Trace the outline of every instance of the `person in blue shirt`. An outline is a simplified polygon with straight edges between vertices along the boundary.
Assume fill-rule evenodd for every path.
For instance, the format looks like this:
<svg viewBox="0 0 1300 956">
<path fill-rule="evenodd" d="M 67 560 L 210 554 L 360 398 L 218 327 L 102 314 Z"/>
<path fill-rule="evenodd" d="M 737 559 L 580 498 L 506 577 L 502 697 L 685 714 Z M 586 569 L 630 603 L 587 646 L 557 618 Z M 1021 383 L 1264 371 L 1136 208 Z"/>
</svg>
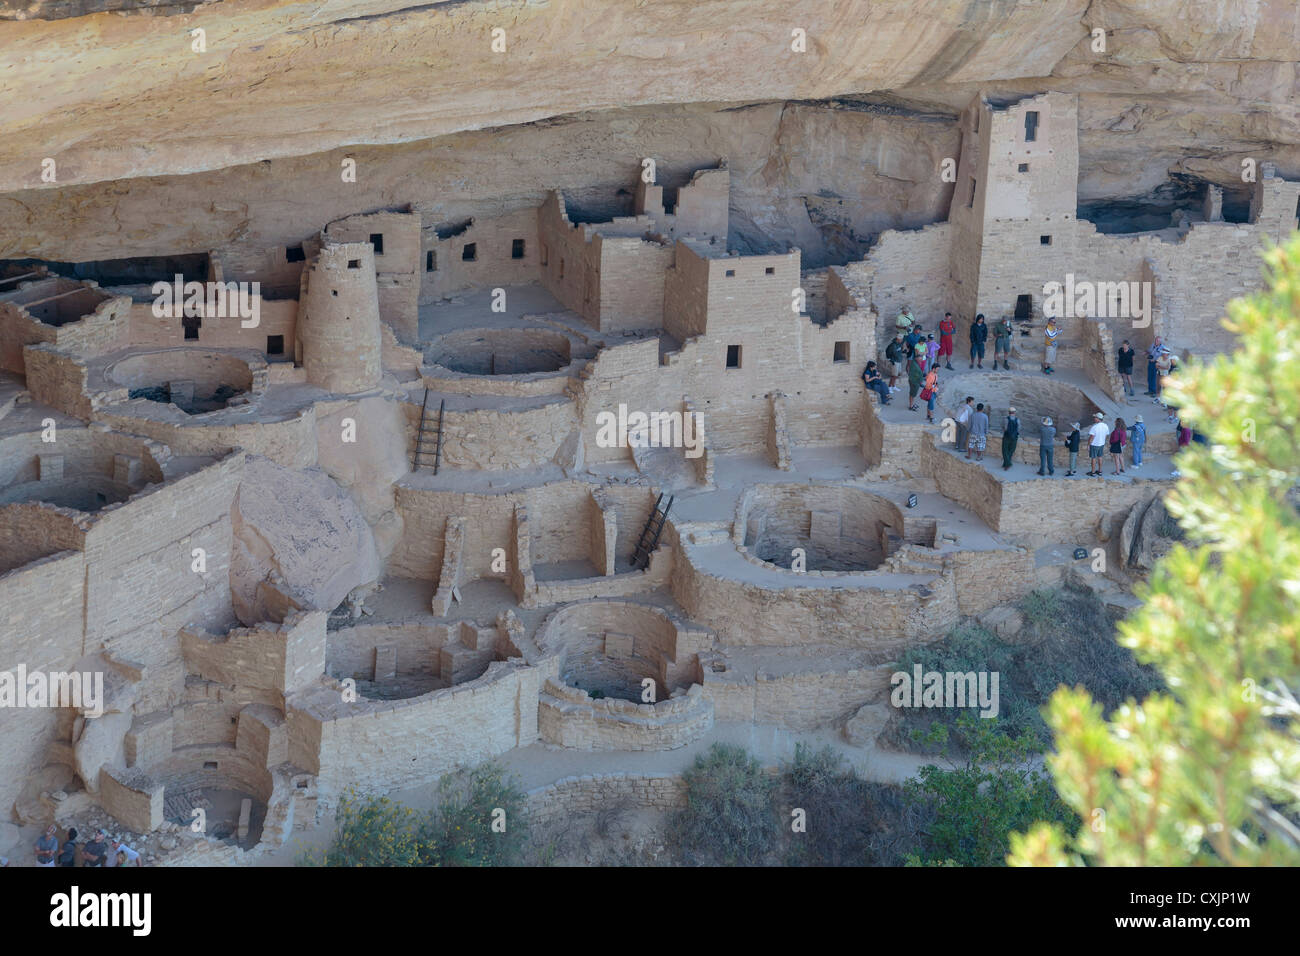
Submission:
<svg viewBox="0 0 1300 956">
<path fill-rule="evenodd" d="M 1129 429 L 1131 436 L 1130 444 L 1133 468 L 1140 468 L 1143 460 L 1143 451 L 1147 436 L 1142 416 L 1138 415 Z"/>
</svg>

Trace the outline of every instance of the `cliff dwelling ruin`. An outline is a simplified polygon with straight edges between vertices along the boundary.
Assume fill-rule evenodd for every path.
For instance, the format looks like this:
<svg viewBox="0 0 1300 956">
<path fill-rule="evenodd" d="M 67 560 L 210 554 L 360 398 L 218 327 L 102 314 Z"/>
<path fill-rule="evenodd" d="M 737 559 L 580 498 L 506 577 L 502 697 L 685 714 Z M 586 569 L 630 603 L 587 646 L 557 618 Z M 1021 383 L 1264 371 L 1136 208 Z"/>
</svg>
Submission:
<svg viewBox="0 0 1300 956">
<path fill-rule="evenodd" d="M 1128 194 L 1103 179 L 1136 148 L 1100 118 L 1116 106 L 1036 61 L 1020 81 L 997 81 L 979 70 L 889 99 L 830 100 L 889 86 L 850 77 L 820 100 L 710 107 L 636 100 L 607 118 L 583 92 L 543 115 L 476 99 L 481 122 L 413 133 L 377 118 L 374 137 L 267 139 L 267 154 L 187 161 L 178 132 L 153 156 L 128 136 L 117 153 L 0 150 L 0 668 L 104 674 L 103 715 L 73 706 L 0 710 L 0 815 L 17 830 L 98 818 L 142 841 L 173 835 L 157 862 L 258 863 L 316 832 L 349 787 L 374 795 L 428 786 L 456 768 L 527 751 L 539 793 L 591 755 L 623 755 L 591 766 L 640 774 L 645 755 L 705 746 L 729 726 L 843 738 L 847 721 L 888 706 L 889 675 L 900 655 L 1070 575 L 1076 548 L 1119 553 L 1120 525 L 1172 485 L 1178 439 L 1162 408 L 1127 392 L 1115 360 L 1122 340 L 1136 348 L 1138 392 L 1157 337 L 1184 363 L 1232 349 L 1223 307 L 1262 284 L 1257 250 L 1297 229 L 1300 153 L 1262 157 L 1252 181 L 1232 186 L 1185 144 L 1151 137 L 1176 180 L 1148 176 Z M 1146 413 L 1145 467 L 1104 479 L 1064 478 L 1069 451 L 1055 445 L 1056 478 L 1038 475 L 1037 427 L 1048 416 L 1062 429 Z M 904 310 L 936 338 L 946 311 L 957 325 L 951 372 L 940 355 L 936 421 L 909 407 L 906 370 L 887 404 L 862 384 L 867 361 L 881 364 Z M 109 45 L 146 21 L 200 24 L 240 0 L 134 14 L 41 15 L 0 24 L 20 45 L 103 18 Z M 988 411 L 988 455 L 981 463 L 956 446 L 951 420 L 969 394 Z M 967 357 L 975 315 L 1013 323 L 1008 367 Z M 1144 292 L 1125 305 L 1112 293 L 1051 315 L 1048 288 L 1133 283 Z M 160 309 L 160 285 L 218 285 L 229 295 Z M 1008 469 L 996 451 L 1012 406 L 1025 429 Z M 676 416 L 665 440 L 651 441 L 630 414 Z M 202 840 L 175 841 L 198 807 L 213 821 Z M 1041 370 L 1047 319 L 1060 329 L 1053 374 Z M 474 4 L 447 5 L 451 26 L 491 19 Z M 32 180 L 48 154 L 68 173 L 48 185 Z M 762 183 L 798 176 L 798 202 Z"/>
</svg>

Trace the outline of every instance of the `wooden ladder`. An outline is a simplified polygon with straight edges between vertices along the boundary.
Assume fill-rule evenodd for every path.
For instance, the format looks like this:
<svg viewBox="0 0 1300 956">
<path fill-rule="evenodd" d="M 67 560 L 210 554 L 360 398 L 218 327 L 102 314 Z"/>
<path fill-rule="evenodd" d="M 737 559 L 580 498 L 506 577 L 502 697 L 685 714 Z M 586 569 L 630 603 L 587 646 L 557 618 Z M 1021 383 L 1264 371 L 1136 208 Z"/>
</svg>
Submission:
<svg viewBox="0 0 1300 956">
<path fill-rule="evenodd" d="M 657 499 L 656 504 L 644 527 L 631 560 L 634 568 L 640 568 L 644 563 L 648 565 L 649 557 L 656 549 L 670 509 L 674 500 L 674 496 L 669 496 L 666 504 L 664 503 L 665 493 L 660 493 Z"/>
<path fill-rule="evenodd" d="M 433 455 L 433 470 L 435 475 L 439 472 L 443 434 L 443 423 L 445 411 L 445 399 L 441 400 L 436 423 L 430 422 L 428 414 L 428 404 L 429 390 L 426 386 L 417 433 L 417 439 L 413 457 L 412 470 L 417 472 L 421 465 L 427 463 L 426 456 Z M 434 445 L 431 451 L 425 447 L 430 441 Z M 432 438 L 428 437 L 432 432 Z"/>
</svg>

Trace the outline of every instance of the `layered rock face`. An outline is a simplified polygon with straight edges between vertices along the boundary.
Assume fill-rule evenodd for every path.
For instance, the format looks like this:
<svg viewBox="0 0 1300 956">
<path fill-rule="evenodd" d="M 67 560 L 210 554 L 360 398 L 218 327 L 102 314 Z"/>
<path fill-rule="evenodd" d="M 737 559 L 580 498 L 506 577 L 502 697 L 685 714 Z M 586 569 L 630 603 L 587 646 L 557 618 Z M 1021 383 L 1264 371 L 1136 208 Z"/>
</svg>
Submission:
<svg viewBox="0 0 1300 956">
<path fill-rule="evenodd" d="M 135 12 L 97 12 L 115 4 L 31 3 L 16 10 L 28 19 L 0 24 L 0 74 L 8 85 L 0 130 L 0 257 L 77 261 L 208 250 L 245 239 L 272 245 L 298 241 L 335 216 L 410 202 L 432 224 L 538 205 L 546 188 L 574 189 L 574 202 L 600 214 L 624 211 L 629 197 L 619 195 L 646 156 L 654 157 L 668 186 L 722 157 L 733 168 L 732 244 L 745 252 L 800 245 L 807 266 L 852 260 L 881 229 L 914 226 L 940 218 L 950 195 L 939 166 L 958 149 L 955 113 L 978 91 L 1007 99 L 1052 89 L 1080 93 L 1080 202 L 1176 195 L 1191 176 L 1241 190 L 1242 160 L 1274 161 L 1283 175 L 1300 175 L 1300 111 L 1295 106 L 1300 25 L 1288 0 L 1111 0 L 863 2 L 808 0 L 779 4 L 563 0 L 505 5 L 473 2 L 406 4 L 392 0 L 226 0 L 201 5 L 139 4 Z M 357 161 L 356 182 L 344 182 L 339 169 L 348 157 Z"/>
</svg>

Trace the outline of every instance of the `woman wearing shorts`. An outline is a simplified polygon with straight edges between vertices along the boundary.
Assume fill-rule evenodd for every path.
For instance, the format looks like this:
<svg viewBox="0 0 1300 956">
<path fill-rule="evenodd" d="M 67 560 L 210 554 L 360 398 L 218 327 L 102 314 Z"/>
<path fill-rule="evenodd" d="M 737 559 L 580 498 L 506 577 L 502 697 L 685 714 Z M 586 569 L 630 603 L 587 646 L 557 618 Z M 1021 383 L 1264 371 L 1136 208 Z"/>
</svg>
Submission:
<svg viewBox="0 0 1300 956">
<path fill-rule="evenodd" d="M 1118 475 L 1124 472 L 1123 452 L 1128 439 L 1127 426 L 1122 418 L 1116 418 L 1114 427 L 1109 436 L 1109 449 L 1113 463 L 1113 474 Z"/>
</svg>

